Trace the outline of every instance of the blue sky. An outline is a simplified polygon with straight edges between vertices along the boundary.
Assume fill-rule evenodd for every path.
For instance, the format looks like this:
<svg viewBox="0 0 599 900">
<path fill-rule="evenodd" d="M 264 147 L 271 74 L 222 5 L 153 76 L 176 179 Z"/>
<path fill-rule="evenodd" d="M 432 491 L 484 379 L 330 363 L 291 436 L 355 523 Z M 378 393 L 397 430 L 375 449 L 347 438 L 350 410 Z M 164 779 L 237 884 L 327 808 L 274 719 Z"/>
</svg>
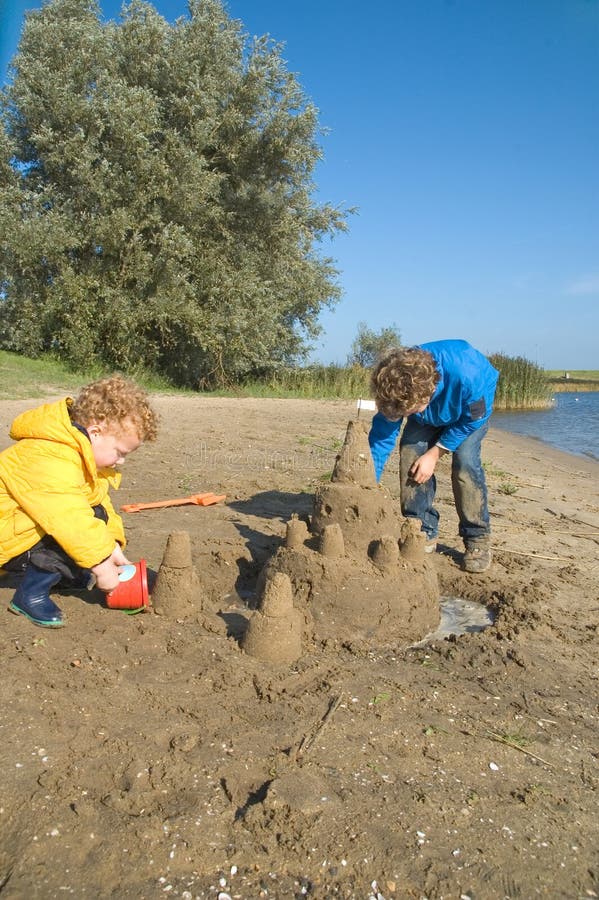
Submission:
<svg viewBox="0 0 599 900">
<path fill-rule="evenodd" d="M 323 160 L 316 173 L 319 199 L 359 209 L 350 219 L 350 230 L 325 248 L 337 261 L 344 299 L 321 316 L 323 331 L 313 357 L 323 362 L 344 362 L 361 320 L 374 330 L 396 324 L 406 345 L 450 337 L 464 337 L 483 351 L 522 355 L 548 368 L 599 369 L 599 0 L 383 0 L 369 4 L 348 0 L 229 0 L 226 8 L 253 34 L 268 34 L 285 45 L 283 57 L 321 113 Z M 0 0 L 1 79 L 16 48 L 25 10 L 42 5 L 28 0 Z M 155 0 L 154 5 L 169 21 L 186 14 L 186 3 L 175 0 Z M 106 17 L 117 16 L 121 3 L 103 0 L 101 7 Z"/>
</svg>

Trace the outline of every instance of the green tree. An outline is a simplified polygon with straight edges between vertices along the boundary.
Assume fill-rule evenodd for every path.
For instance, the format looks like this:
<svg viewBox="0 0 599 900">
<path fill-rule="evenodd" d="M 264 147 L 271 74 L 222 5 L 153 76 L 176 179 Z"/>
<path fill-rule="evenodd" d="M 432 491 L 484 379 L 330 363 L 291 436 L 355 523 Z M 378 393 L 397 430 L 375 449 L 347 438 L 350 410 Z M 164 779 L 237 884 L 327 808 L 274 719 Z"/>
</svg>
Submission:
<svg viewBox="0 0 599 900">
<path fill-rule="evenodd" d="M 0 164 L 1 310 L 0 338 L 3 347 L 33 355 L 52 349 L 77 367 L 96 362 L 130 371 L 140 367 L 166 374 L 178 383 L 196 386 L 229 380 L 301 359 L 319 330 L 317 319 L 322 307 L 335 304 L 340 294 L 333 261 L 320 253 L 319 242 L 346 227 L 346 211 L 314 202 L 313 170 L 321 156 L 317 112 L 283 62 L 279 47 L 265 37 L 250 40 L 239 22 L 229 18 L 219 0 L 190 0 L 189 16 L 169 25 L 150 4 L 135 0 L 124 7 L 121 22 L 102 24 L 96 0 L 51 0 L 38 11 L 29 12 L 2 107 L 4 131 Z"/>
<path fill-rule="evenodd" d="M 396 324 L 382 328 L 378 332 L 368 327 L 365 322 L 359 322 L 357 330 L 357 335 L 352 343 L 350 353 L 347 358 L 348 365 L 357 365 L 367 368 L 372 367 L 380 355 L 390 348 L 401 346 L 401 336 Z"/>
</svg>

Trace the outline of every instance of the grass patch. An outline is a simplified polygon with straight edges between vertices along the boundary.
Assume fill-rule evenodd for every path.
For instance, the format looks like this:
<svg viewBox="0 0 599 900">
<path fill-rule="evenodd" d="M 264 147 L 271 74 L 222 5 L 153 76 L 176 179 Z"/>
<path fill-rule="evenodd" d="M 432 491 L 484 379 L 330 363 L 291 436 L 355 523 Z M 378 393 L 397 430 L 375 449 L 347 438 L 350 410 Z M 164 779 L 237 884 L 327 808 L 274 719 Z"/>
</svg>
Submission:
<svg viewBox="0 0 599 900">
<path fill-rule="evenodd" d="M 553 405 L 552 388 L 547 379 L 545 371 L 537 365 L 522 357 L 509 357 L 504 354 L 494 354 L 489 357 L 489 361 L 499 372 L 499 378 L 494 405 L 496 410 L 523 409 L 539 409 L 548 408 Z"/>
<path fill-rule="evenodd" d="M 319 365 L 300 368 L 289 367 L 262 379 L 244 381 L 218 390 L 201 393 L 211 396 L 267 398 L 345 399 L 356 399 L 369 396 L 369 370 L 358 366 L 348 367 L 337 365 L 323 366 Z M 53 395 L 75 392 L 82 386 L 111 372 L 92 367 L 84 372 L 74 372 L 58 359 L 49 355 L 34 359 L 5 351 L 0 351 L 0 399 L 44 398 Z M 186 394 L 197 396 L 198 392 L 175 387 L 166 379 L 144 372 L 133 373 L 129 376 L 151 393 Z"/>
<path fill-rule="evenodd" d="M 568 381 L 566 380 L 587 381 L 594 381 L 599 382 L 599 370 L 545 370 L 545 374 L 549 379 L 553 380 Z M 570 377 L 566 378 L 566 373 Z"/>
<path fill-rule="evenodd" d="M 508 482 L 499 485 L 497 489 L 498 493 L 510 496 L 518 492 L 518 487 L 512 483 Z"/>
<path fill-rule="evenodd" d="M 510 474 L 501 469 L 496 467 L 491 463 L 483 461 L 482 465 L 485 472 L 489 476 L 504 478 Z"/>
<path fill-rule="evenodd" d="M 0 399 L 43 399 L 50 396 L 76 393 L 81 386 L 110 373 L 109 371 L 91 367 L 85 373 L 74 372 L 63 363 L 51 355 L 47 355 L 34 359 L 0 350 Z M 146 373 L 130 376 L 146 390 L 155 393 L 191 393 L 173 387 L 168 380 Z"/>
<path fill-rule="evenodd" d="M 208 396 L 274 398 L 354 400 L 370 397 L 369 379 L 371 370 L 360 366 L 313 365 L 302 367 L 286 367 L 264 377 L 240 382 L 215 391 L 201 392 Z M 559 391 L 599 390 L 599 370 L 571 371 L 567 380 L 562 370 L 545 371 L 521 358 L 510 358 L 498 353 L 489 359 L 501 371 L 495 406 L 497 410 L 543 408 L 552 405 L 552 395 Z M 42 399 L 50 396 L 76 393 L 79 387 L 107 374 L 108 370 L 91 367 L 86 372 L 75 372 L 55 357 L 48 355 L 33 359 L 5 351 L 0 351 L 0 399 Z M 145 372 L 131 372 L 131 377 L 149 392 L 197 396 L 198 392 L 175 387 L 167 379 Z"/>
<path fill-rule="evenodd" d="M 510 731 L 500 731 L 496 732 L 489 732 L 494 737 L 500 739 L 501 742 L 508 744 L 518 749 L 523 749 L 533 744 L 534 743 L 534 739 L 520 731 L 508 732 Z"/>
<path fill-rule="evenodd" d="M 311 438 L 305 437 L 300 437 L 298 441 L 300 445 L 314 447 L 328 453 L 336 453 L 343 447 L 343 443 L 340 439 L 334 438 L 330 440 L 329 445 L 324 445 L 315 441 Z"/>
<path fill-rule="evenodd" d="M 375 695 L 370 701 L 369 705 L 375 705 L 383 703 L 387 701 L 391 698 L 391 694 L 387 692 L 382 692 Z"/>
<path fill-rule="evenodd" d="M 546 371 L 548 383 L 555 393 L 570 392 L 580 392 L 599 391 L 599 370 L 575 370 L 567 372 L 567 378 L 565 372 L 560 370 Z"/>
<path fill-rule="evenodd" d="M 80 377 L 71 372 L 60 362 L 50 357 L 45 357 L 38 359 L 31 359 L 0 350 L 0 399 L 15 399 L 38 398 L 64 392 L 70 392 L 77 388 L 81 383 Z"/>
<path fill-rule="evenodd" d="M 239 393 L 245 396 L 272 398 L 339 399 L 351 399 L 368 398 L 370 394 L 369 384 L 370 370 L 359 366 L 346 367 L 339 365 L 315 365 L 304 367 L 288 367 L 259 380 L 244 381 L 238 386 Z"/>
</svg>

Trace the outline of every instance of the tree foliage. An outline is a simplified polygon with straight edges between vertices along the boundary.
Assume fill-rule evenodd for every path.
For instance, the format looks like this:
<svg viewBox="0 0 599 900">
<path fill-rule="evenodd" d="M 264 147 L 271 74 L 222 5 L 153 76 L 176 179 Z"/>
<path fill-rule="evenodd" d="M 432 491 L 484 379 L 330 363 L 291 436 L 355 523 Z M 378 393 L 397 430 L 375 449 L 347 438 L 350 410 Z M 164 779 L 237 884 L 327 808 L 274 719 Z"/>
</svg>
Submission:
<svg viewBox="0 0 599 900">
<path fill-rule="evenodd" d="M 314 201 L 313 173 L 320 156 L 318 114 L 281 58 L 281 48 L 266 38 L 249 39 L 239 22 L 229 18 L 219 0 L 190 0 L 189 15 L 169 25 L 149 3 L 134 0 L 123 8 L 120 23 L 103 23 L 95 0 L 51 0 L 39 10 L 29 13 L 3 101 L 0 146 L 0 340 L 3 347 L 32 356 L 51 349 L 77 367 L 96 362 L 130 371 L 140 367 L 165 374 L 178 383 L 196 386 L 231 380 L 301 358 L 318 329 L 318 313 L 340 297 L 333 261 L 320 253 L 319 241 L 345 228 L 346 212 Z"/>
<path fill-rule="evenodd" d="M 372 367 L 378 358 L 388 349 L 401 346 L 401 336 L 396 324 L 384 327 L 377 332 L 367 326 L 366 322 L 359 322 L 356 337 L 352 343 L 350 353 L 347 358 L 348 365 L 357 365 L 367 368 Z"/>
</svg>

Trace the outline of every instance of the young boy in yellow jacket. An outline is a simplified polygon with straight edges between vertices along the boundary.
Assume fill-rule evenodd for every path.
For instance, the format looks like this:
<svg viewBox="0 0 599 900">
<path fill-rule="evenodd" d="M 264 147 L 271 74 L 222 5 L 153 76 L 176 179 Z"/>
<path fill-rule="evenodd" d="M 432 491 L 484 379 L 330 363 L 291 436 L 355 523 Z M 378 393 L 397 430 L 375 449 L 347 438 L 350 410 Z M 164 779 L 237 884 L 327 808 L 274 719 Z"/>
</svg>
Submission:
<svg viewBox="0 0 599 900">
<path fill-rule="evenodd" d="M 119 567 L 129 563 L 123 551 L 126 542 L 121 518 L 116 514 L 108 493 L 109 487 L 118 488 L 121 476 L 115 469 L 145 441 L 154 441 L 157 431 L 157 419 L 144 391 L 120 375 L 113 375 L 85 386 L 74 401 L 70 398 L 42 406 L 17 416 L 9 434 L 17 442 L 0 454 L 0 568 L 24 574 L 9 608 L 43 627 L 60 627 L 63 623 L 62 612 L 49 596 L 49 592 L 60 580 L 71 586 L 86 586 L 92 572 L 99 588 L 108 592 L 118 585 Z"/>
</svg>

